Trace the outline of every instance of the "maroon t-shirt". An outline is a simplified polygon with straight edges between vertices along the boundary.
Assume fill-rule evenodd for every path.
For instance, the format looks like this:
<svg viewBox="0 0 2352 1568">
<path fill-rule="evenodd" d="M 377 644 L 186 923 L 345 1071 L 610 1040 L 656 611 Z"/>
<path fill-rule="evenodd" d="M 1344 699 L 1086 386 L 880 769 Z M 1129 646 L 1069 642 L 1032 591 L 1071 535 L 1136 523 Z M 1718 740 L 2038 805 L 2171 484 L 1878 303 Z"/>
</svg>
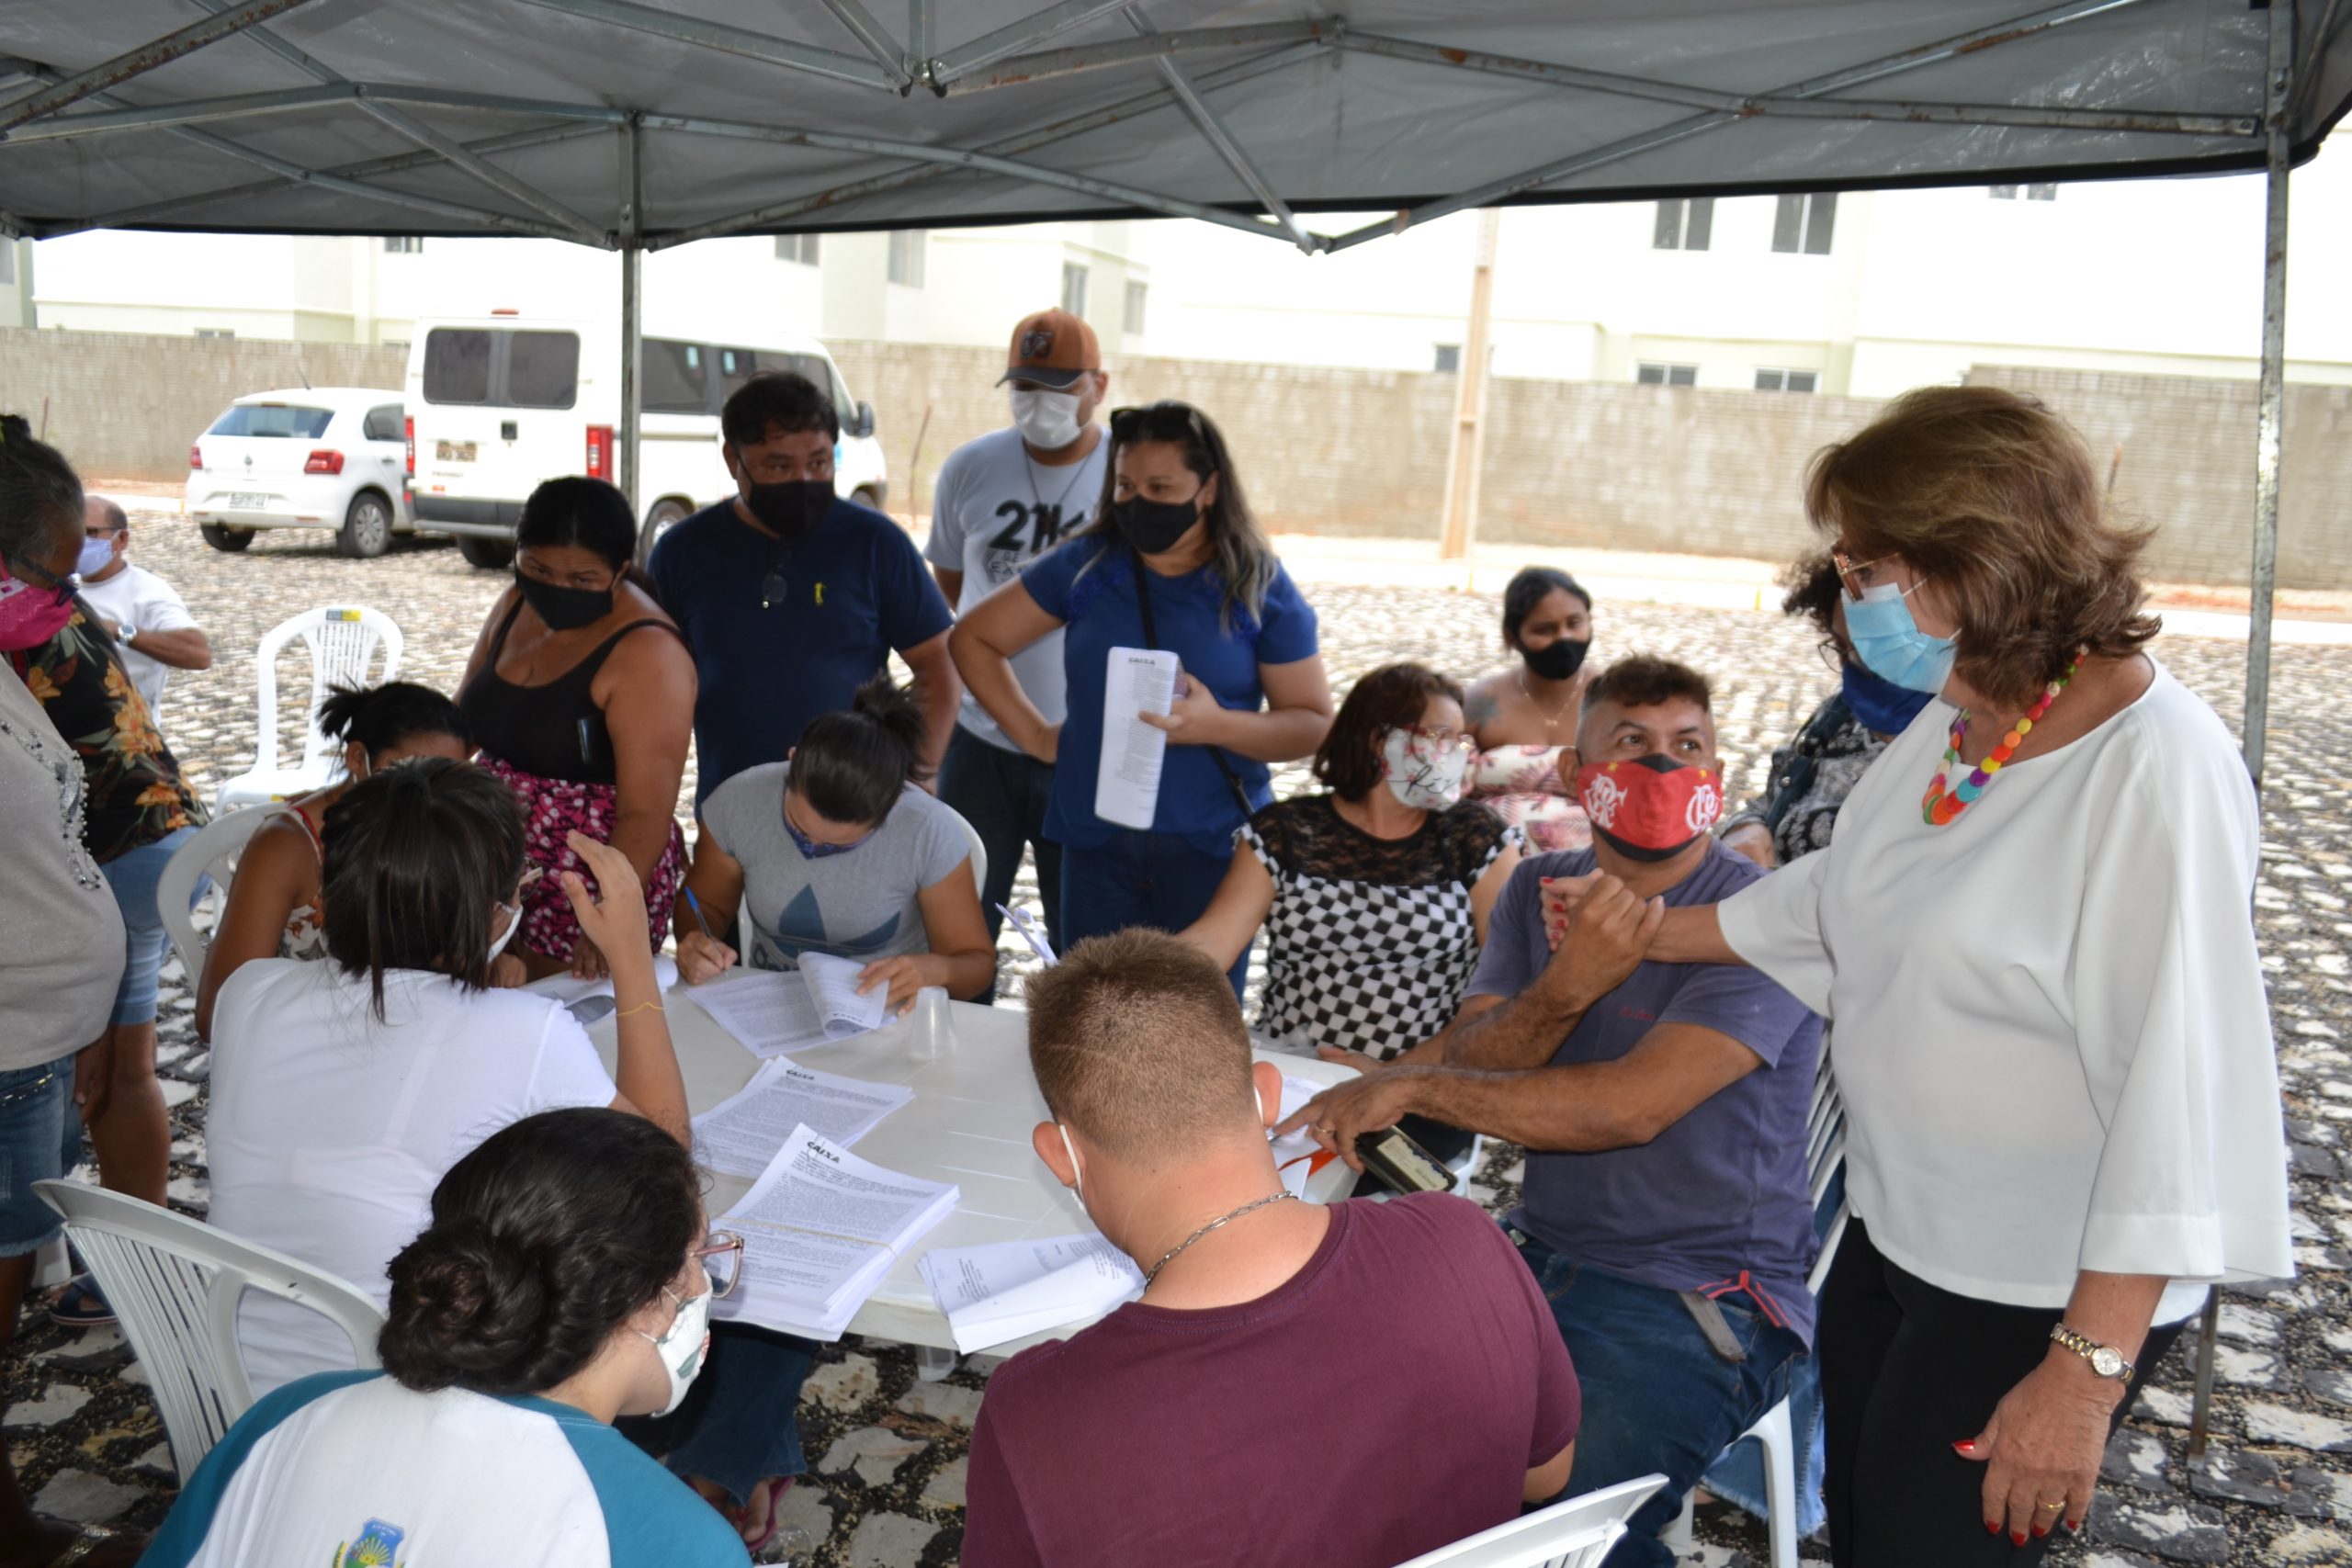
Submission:
<svg viewBox="0 0 2352 1568">
<path fill-rule="evenodd" d="M 1554 1459 L 1577 1435 L 1579 1387 L 1552 1314 L 1500 1229 L 1476 1205 L 1449 1194 L 1334 1204 L 1326 1238 L 1296 1275 L 1269 1294 L 1239 1306 L 1191 1312 L 1129 1303 L 1076 1337 L 1020 1353 L 991 1376 L 970 1450 L 964 1568 L 1118 1563 L 1126 1568 L 1266 1562 L 1331 1568 L 1384 1568 L 1517 1517 L 1526 1472 Z"/>
</svg>

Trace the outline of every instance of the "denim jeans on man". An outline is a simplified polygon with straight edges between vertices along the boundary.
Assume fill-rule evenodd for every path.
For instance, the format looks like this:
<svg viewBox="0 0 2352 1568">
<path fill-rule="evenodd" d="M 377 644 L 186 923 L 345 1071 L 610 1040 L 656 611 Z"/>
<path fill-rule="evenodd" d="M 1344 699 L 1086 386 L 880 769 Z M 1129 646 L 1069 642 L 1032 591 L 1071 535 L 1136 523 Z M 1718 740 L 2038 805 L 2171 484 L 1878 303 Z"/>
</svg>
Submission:
<svg viewBox="0 0 2352 1568">
<path fill-rule="evenodd" d="M 1055 769 L 1020 751 L 1009 750 L 976 736 L 959 724 L 950 741 L 938 775 L 938 799 L 956 810 L 977 832 L 987 853 L 988 874 L 979 894 L 991 943 L 998 938 L 1002 921 L 1000 908 L 1010 904 L 1024 846 L 1034 849 L 1048 944 L 1058 953 L 1061 948 L 1061 849 L 1043 831 Z M 995 983 L 978 1000 L 993 1001 Z"/>
<path fill-rule="evenodd" d="M 1603 1568 L 1670 1568 L 1676 1558 L 1658 1535 L 1679 1514 L 1685 1495 L 1728 1444 L 1787 1393 L 1792 1368 L 1806 1354 L 1804 1341 L 1789 1328 L 1775 1325 L 1744 1295 L 1724 1295 L 1714 1302 L 1743 1357 L 1731 1360 L 1714 1348 L 1678 1292 L 1622 1279 L 1559 1255 L 1513 1228 L 1509 1233 L 1552 1308 L 1582 1388 L 1584 1414 L 1568 1495 L 1580 1495 L 1655 1472 L 1666 1474 L 1668 1483 L 1630 1517 L 1628 1533 L 1605 1560 Z"/>
</svg>

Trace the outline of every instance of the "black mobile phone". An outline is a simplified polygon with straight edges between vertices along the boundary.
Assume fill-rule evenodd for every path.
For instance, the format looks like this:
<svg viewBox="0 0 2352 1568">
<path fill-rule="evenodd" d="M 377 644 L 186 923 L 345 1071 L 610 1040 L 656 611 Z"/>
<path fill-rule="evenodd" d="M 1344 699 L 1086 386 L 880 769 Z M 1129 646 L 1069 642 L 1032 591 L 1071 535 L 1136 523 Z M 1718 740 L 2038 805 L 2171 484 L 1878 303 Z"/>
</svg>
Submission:
<svg viewBox="0 0 2352 1568">
<path fill-rule="evenodd" d="M 1356 1151 L 1366 1170 L 1398 1192 L 1451 1191 L 1457 1185 L 1454 1174 L 1400 1128 L 1392 1127 L 1365 1133 L 1356 1142 Z"/>
</svg>

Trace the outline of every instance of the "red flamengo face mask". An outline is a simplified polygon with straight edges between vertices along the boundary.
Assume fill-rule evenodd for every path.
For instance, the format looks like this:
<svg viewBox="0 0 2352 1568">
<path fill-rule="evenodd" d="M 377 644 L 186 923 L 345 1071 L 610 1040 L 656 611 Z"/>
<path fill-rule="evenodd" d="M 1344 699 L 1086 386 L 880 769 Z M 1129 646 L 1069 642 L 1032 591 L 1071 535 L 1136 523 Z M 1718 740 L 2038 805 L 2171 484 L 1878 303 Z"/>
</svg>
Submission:
<svg viewBox="0 0 2352 1568">
<path fill-rule="evenodd" d="M 1577 772 L 1577 793 L 1597 836 L 1627 858 L 1648 862 L 1668 859 L 1710 829 L 1722 815 L 1721 780 L 1715 771 L 1653 753 L 1632 761 L 1586 764 Z"/>
</svg>

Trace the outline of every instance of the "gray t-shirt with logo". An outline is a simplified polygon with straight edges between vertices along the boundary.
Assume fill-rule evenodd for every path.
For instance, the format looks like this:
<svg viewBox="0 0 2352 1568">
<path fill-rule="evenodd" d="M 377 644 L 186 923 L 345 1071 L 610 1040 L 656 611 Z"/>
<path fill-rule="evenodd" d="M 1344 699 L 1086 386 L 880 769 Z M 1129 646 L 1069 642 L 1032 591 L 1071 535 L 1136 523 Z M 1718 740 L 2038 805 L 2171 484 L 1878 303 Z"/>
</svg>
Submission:
<svg viewBox="0 0 2352 1568">
<path fill-rule="evenodd" d="M 961 616 L 1035 559 L 1089 522 L 1102 493 L 1111 446 L 1106 432 L 1085 459 L 1053 468 L 1031 459 L 1016 429 L 1007 428 L 973 439 L 948 455 L 934 485 L 932 529 L 923 555 L 929 562 L 965 573 L 956 614 Z M 1014 657 L 1011 662 L 1021 686 L 1048 722 L 1059 725 L 1067 715 L 1061 632 L 1057 630 Z M 960 727 L 1001 750 L 1019 750 L 967 691 L 959 713 Z"/>
<path fill-rule="evenodd" d="M 860 960 L 926 953 L 929 938 L 917 900 L 918 892 L 939 882 L 970 856 L 970 842 L 954 813 L 919 788 L 908 786 L 890 813 L 869 837 L 844 853 L 805 857 L 786 829 L 782 812 L 790 763 L 755 766 L 729 779 L 704 801 L 702 821 L 743 868 L 744 892 L 741 913 L 745 964 L 761 970 L 794 969 L 800 952 L 809 949 Z"/>
</svg>

